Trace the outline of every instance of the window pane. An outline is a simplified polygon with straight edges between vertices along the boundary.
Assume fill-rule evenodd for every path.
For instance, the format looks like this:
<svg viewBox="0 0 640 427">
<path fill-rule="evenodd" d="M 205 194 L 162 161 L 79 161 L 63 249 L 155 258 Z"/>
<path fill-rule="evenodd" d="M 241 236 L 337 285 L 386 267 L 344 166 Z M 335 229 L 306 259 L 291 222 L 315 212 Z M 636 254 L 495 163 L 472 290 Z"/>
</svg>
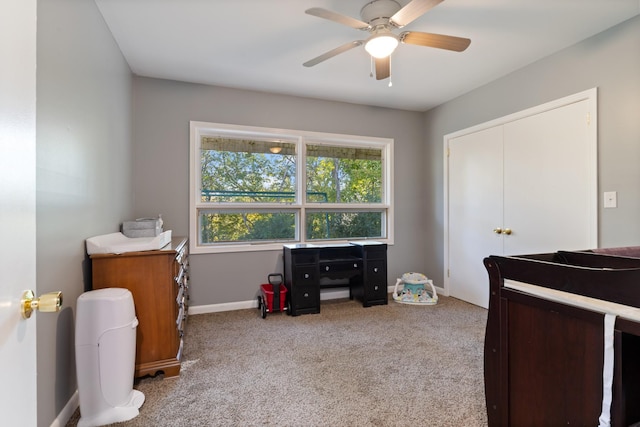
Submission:
<svg viewBox="0 0 640 427">
<path fill-rule="evenodd" d="M 296 214 L 292 212 L 270 212 L 250 211 L 226 212 L 202 211 L 199 216 L 201 244 L 207 244 L 231 242 L 287 241 L 295 240 L 295 232 Z"/>
<path fill-rule="evenodd" d="M 357 148 L 320 145 L 307 145 L 306 175 L 308 192 L 326 195 L 324 200 L 309 199 L 308 201 L 324 201 L 332 203 L 380 203 L 382 199 L 382 150 L 375 148 Z"/>
<path fill-rule="evenodd" d="M 237 139 L 203 136 L 201 143 L 201 202 L 272 203 L 290 203 L 295 201 L 296 153 L 296 144 L 279 141 L 268 141 Z"/>
<path fill-rule="evenodd" d="M 368 238 L 381 238 L 385 237 L 382 231 L 383 216 L 382 212 L 308 212 L 306 218 L 306 240 L 341 239 Z"/>
</svg>

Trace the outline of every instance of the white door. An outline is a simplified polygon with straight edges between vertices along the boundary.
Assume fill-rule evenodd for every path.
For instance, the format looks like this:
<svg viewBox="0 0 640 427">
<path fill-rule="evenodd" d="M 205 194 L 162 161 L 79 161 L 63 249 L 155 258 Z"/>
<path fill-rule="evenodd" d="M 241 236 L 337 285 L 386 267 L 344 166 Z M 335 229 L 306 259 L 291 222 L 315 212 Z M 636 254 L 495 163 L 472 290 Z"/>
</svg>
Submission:
<svg viewBox="0 0 640 427">
<path fill-rule="evenodd" d="M 538 107 L 539 112 L 528 111 L 448 136 L 444 139 L 449 148 L 446 166 L 447 174 L 445 191 L 448 196 L 445 215 L 445 292 L 455 297 L 486 308 L 489 301 L 488 277 L 482 261 L 488 255 L 512 255 L 582 249 L 597 247 L 597 184 L 595 110 L 597 104 L 596 93 L 592 90 Z"/>
<path fill-rule="evenodd" d="M 515 121 L 504 125 L 505 152 L 504 175 L 504 190 L 505 202 L 503 227 L 512 229 L 512 234 L 504 236 L 504 255 L 512 255 L 594 248 L 591 236 L 590 193 L 596 191 L 590 184 L 590 172 L 591 152 L 588 145 L 588 125 L 585 119 L 589 110 L 589 102 L 585 100 Z"/>
<path fill-rule="evenodd" d="M 34 318 L 23 320 L 20 314 L 20 300 L 23 290 L 30 289 L 36 291 L 35 207 L 35 156 L 36 24 L 36 0 L 9 0 L 3 4 L 4 13 L 0 14 L 0 55 L 3 64 L 0 68 L 0 218 L 3 242 L 0 248 L 0 269 L 2 273 L 0 287 L 0 358 L 3 368 L 2 380 L 0 384 L 0 415 L 2 425 L 31 427 L 36 425 L 37 396 L 36 391 L 36 322 Z"/>
<path fill-rule="evenodd" d="M 502 226 L 503 184 L 502 127 L 495 127 L 453 139 L 449 143 L 449 269 L 449 295 L 483 307 L 488 307 L 488 293 L 486 289 L 486 273 L 483 274 L 483 259 L 489 254 L 503 254 L 503 242 L 501 234 L 497 234 L 493 230 Z"/>
</svg>

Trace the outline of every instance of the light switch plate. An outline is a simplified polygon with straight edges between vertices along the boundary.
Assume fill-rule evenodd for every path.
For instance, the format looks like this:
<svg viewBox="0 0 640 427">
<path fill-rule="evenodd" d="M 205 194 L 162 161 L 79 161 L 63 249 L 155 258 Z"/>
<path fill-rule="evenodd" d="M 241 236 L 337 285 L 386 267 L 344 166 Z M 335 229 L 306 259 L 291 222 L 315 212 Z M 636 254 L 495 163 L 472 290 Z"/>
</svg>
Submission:
<svg viewBox="0 0 640 427">
<path fill-rule="evenodd" d="M 611 191 L 609 192 L 604 192 L 604 208 L 616 208 L 617 206 L 617 192 L 615 191 Z"/>
</svg>

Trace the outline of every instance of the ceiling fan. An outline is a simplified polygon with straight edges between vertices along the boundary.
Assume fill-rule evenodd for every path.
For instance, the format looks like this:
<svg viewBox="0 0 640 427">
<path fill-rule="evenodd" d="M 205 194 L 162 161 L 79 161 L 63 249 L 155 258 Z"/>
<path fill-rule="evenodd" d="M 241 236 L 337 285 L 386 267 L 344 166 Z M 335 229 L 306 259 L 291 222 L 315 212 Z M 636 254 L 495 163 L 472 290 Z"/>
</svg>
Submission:
<svg viewBox="0 0 640 427">
<path fill-rule="evenodd" d="M 366 4 L 360 11 L 361 20 L 347 16 L 322 8 L 311 8 L 305 11 L 307 14 L 336 22 L 360 30 L 369 32 L 370 36 L 363 40 L 355 40 L 342 45 L 304 63 L 304 67 L 311 67 L 344 52 L 364 44 L 365 48 L 375 62 L 376 79 L 381 80 L 390 77 L 390 56 L 399 43 L 403 43 L 449 50 L 459 52 L 463 51 L 470 45 L 471 39 L 445 35 L 412 31 L 405 31 L 398 34 L 393 33 L 392 29 L 404 27 L 444 0 L 412 0 L 403 7 L 395 0 L 375 0 Z"/>
</svg>

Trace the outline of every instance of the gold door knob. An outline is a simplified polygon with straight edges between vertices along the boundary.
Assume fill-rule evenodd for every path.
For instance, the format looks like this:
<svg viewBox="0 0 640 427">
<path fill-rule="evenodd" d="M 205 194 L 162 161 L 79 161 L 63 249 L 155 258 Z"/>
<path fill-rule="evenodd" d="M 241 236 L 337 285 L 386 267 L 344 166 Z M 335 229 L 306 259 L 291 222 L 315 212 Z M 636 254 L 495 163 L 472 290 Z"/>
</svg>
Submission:
<svg viewBox="0 0 640 427">
<path fill-rule="evenodd" d="M 497 234 L 501 234 L 502 233 L 502 229 L 499 227 L 496 228 L 492 231 Z"/>
<path fill-rule="evenodd" d="M 33 291 L 28 290 L 23 293 L 21 301 L 21 312 L 23 319 L 29 319 L 33 311 L 36 310 L 43 312 L 58 312 L 62 306 L 63 296 L 61 291 L 50 292 L 45 294 L 38 298 L 35 295 Z"/>
<path fill-rule="evenodd" d="M 502 232 L 502 234 L 509 235 L 513 234 L 512 233 L 512 230 L 508 228 L 505 228 Z"/>
</svg>

